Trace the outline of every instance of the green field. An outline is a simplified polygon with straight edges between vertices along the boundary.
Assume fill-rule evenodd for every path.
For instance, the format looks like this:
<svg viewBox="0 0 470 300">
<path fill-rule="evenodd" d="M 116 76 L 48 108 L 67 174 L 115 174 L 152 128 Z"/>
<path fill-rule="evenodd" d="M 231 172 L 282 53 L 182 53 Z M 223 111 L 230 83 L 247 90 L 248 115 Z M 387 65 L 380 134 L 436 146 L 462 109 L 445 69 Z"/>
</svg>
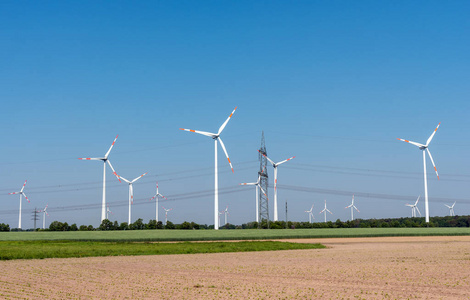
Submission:
<svg viewBox="0 0 470 300">
<path fill-rule="evenodd" d="M 434 228 L 346 228 L 324 229 L 262 230 L 251 229 L 241 230 L 141 230 L 115 231 L 96 231 L 52 232 L 45 231 L 41 232 L 0 232 L 0 241 L 19 241 L 52 240 L 91 241 L 192 241 L 246 240 L 281 239 L 304 238 L 322 238 L 345 237 L 368 237 L 391 236 L 440 236 L 463 235 L 470 235 L 470 228 L 461 227 L 443 228 Z"/>
<path fill-rule="evenodd" d="M 189 242 L 167 243 L 131 242 L 104 242 L 90 241 L 86 242 L 80 241 L 0 241 L 0 260 L 25 259 L 64 258 L 77 257 L 108 256 L 151 255 L 176 254 L 212 253 L 229 252 L 265 251 L 282 250 L 307 249 L 314 249 L 325 248 L 325 246 L 318 244 L 308 244 L 268 241 L 217 242 L 203 242 L 193 243 Z"/>
</svg>

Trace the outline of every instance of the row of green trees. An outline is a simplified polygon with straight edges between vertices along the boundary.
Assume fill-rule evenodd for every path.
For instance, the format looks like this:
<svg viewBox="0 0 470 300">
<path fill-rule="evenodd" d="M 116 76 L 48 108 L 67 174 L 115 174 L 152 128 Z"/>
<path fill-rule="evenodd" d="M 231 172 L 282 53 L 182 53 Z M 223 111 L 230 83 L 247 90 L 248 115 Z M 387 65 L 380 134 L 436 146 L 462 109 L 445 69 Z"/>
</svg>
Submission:
<svg viewBox="0 0 470 300">
<path fill-rule="evenodd" d="M 273 229 L 296 228 L 369 228 L 392 227 L 470 227 L 470 216 L 448 216 L 446 217 L 431 217 L 429 224 L 425 223 L 425 217 L 416 218 L 376 219 L 359 219 L 352 221 L 343 221 L 339 220 L 326 222 L 316 222 L 312 223 L 306 222 L 279 221 L 273 222 L 268 222 L 264 220 L 258 224 L 258 222 L 251 222 L 240 225 L 226 224 L 219 229 L 252 229 L 261 228 L 265 229 L 269 228 Z M 151 220 L 147 223 L 143 223 L 143 219 L 139 219 L 129 225 L 126 221 L 120 224 L 116 221 L 112 221 L 105 219 L 96 229 L 91 225 L 83 225 L 77 226 L 75 223 L 70 225 L 66 222 L 53 221 L 47 230 L 52 231 L 81 231 L 104 230 L 132 230 L 155 229 L 213 229 L 214 225 L 199 224 L 192 222 L 184 222 L 180 224 L 173 224 L 169 220 L 165 226 L 161 221 Z M 0 231 L 10 231 L 9 224 L 0 223 Z M 11 229 L 11 231 L 16 231 L 19 229 Z"/>
</svg>

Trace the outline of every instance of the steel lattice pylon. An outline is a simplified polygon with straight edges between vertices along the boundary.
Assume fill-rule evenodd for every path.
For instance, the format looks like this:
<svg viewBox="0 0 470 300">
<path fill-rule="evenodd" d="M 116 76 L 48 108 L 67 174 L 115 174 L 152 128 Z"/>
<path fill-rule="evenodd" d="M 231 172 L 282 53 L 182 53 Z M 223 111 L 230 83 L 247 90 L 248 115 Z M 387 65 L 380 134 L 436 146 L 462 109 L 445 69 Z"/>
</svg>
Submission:
<svg viewBox="0 0 470 300">
<path fill-rule="evenodd" d="M 260 222 L 258 224 L 259 229 L 262 222 L 266 219 L 268 229 L 269 227 L 269 207 L 267 195 L 268 195 L 268 183 L 267 162 L 267 158 L 262 154 L 267 155 L 266 148 L 265 144 L 264 131 L 262 132 L 261 145 L 259 151 L 259 155 L 260 167 L 259 174 L 261 175 L 260 180 L 260 185 L 266 193 L 266 196 L 259 188 L 259 218 Z"/>
</svg>

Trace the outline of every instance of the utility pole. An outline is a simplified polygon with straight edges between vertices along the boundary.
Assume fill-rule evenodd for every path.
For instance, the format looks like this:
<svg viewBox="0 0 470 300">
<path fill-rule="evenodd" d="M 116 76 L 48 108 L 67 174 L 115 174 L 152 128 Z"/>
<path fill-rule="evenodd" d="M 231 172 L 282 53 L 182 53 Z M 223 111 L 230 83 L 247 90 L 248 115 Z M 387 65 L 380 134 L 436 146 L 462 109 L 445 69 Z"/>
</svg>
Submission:
<svg viewBox="0 0 470 300">
<path fill-rule="evenodd" d="M 288 226 L 288 211 L 287 200 L 286 198 L 285 206 L 285 210 L 286 222 L 285 220 L 286 225 L 285 225 L 287 230 Z"/>
<path fill-rule="evenodd" d="M 32 215 L 32 219 L 34 222 L 34 230 L 36 230 L 36 221 L 40 219 L 39 218 L 37 214 L 38 213 L 37 208 L 35 208 Z"/>
<path fill-rule="evenodd" d="M 259 151 L 259 156 L 260 168 L 259 172 L 260 178 L 260 185 L 266 193 L 266 196 L 259 188 L 259 219 L 258 228 L 261 228 L 262 219 L 266 220 L 268 229 L 270 228 L 269 217 L 269 205 L 267 196 L 268 192 L 268 181 L 267 164 L 267 160 L 265 156 L 267 156 L 266 148 L 265 144 L 264 131 L 262 132 L 261 145 Z"/>
</svg>

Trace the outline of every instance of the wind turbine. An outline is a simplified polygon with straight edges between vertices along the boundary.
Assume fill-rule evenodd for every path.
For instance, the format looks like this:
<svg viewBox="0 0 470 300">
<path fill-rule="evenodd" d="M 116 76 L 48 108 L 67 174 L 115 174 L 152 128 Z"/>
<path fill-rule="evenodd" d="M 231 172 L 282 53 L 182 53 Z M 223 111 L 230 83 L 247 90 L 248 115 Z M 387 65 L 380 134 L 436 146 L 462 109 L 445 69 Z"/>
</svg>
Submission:
<svg viewBox="0 0 470 300">
<path fill-rule="evenodd" d="M 313 209 L 314 205 L 312 205 L 311 209 L 307 211 L 304 212 L 308 213 L 309 217 L 309 223 L 312 223 L 312 218 L 314 219 L 313 213 Z"/>
<path fill-rule="evenodd" d="M 39 212 L 43 212 L 43 229 L 45 229 L 45 221 L 46 215 L 49 216 L 49 215 L 47 212 L 48 203 L 45 208 L 43 210 L 37 211 Z"/>
<path fill-rule="evenodd" d="M 145 173 L 140 176 L 130 181 L 121 176 L 119 176 L 120 178 L 129 184 L 129 207 L 128 222 L 129 226 L 131 223 L 131 204 L 133 204 L 133 183 L 135 182 L 142 177 L 148 173 Z"/>
<path fill-rule="evenodd" d="M 158 198 L 161 197 L 165 199 L 167 199 L 166 197 L 159 193 L 158 181 L 157 183 L 156 181 L 156 193 L 150 200 L 150 201 L 154 199 L 156 199 L 156 221 L 158 224 Z"/>
<path fill-rule="evenodd" d="M 444 204 L 444 205 L 450 209 L 450 216 L 455 216 L 454 209 L 453 209 L 456 203 L 455 201 L 454 204 L 451 206 Z"/>
<path fill-rule="evenodd" d="M 431 161 L 437 176 L 437 177 L 439 181 L 439 176 L 435 165 L 431 154 L 428 148 L 428 147 L 436 132 L 440 125 L 440 123 L 439 123 L 431 135 L 428 139 L 425 145 L 407 140 L 398 138 L 398 140 L 400 140 L 414 145 L 418 147 L 419 147 L 419 149 L 423 151 L 423 158 L 424 174 L 424 178 L 425 200 L 425 219 L 426 223 L 429 223 L 429 212 L 428 197 L 427 184 L 426 163 L 426 153 L 424 152 L 427 152 Z"/>
<path fill-rule="evenodd" d="M 240 183 L 240 185 L 252 185 L 256 186 L 256 222 L 259 222 L 259 213 L 258 211 L 259 207 L 258 188 L 261 189 L 261 190 L 268 200 L 269 200 L 268 197 L 263 189 L 260 184 L 261 176 L 260 172 L 259 175 L 257 182 L 249 183 Z"/>
<path fill-rule="evenodd" d="M 228 208 L 228 204 L 226 208 L 224 211 L 223 211 L 225 215 L 225 224 L 223 225 L 227 225 L 227 216 L 229 215 Z"/>
<path fill-rule="evenodd" d="M 224 212 L 225 211 L 220 211 L 218 214 L 218 218 L 219 228 L 220 226 L 220 214 L 221 216 Z"/>
<path fill-rule="evenodd" d="M 351 208 L 351 221 L 355 220 L 354 219 L 353 214 L 353 209 L 357 209 L 355 210 L 359 213 L 360 212 L 354 204 L 354 194 L 352 197 L 352 202 L 349 206 L 345 207 L 346 208 L 344 209 Z"/>
<path fill-rule="evenodd" d="M 262 154 L 272 165 L 274 169 L 274 221 L 278 221 L 278 216 L 277 197 L 277 167 L 282 164 L 296 157 L 294 156 L 292 157 L 277 163 L 273 162 L 270 158 L 259 150 L 257 151 Z"/>
<path fill-rule="evenodd" d="M 109 219 L 109 214 L 110 212 L 113 216 L 115 214 L 109 209 L 109 205 L 107 205 L 106 219 L 110 220 Z"/>
<path fill-rule="evenodd" d="M 406 206 L 411 207 L 412 211 L 412 217 L 417 217 L 416 215 L 416 211 L 418 211 L 418 212 L 421 217 L 421 214 L 418 207 L 417 206 L 417 205 L 419 201 L 420 197 L 419 195 L 414 205 L 410 204 L 406 204 Z"/>
<path fill-rule="evenodd" d="M 222 132 L 237 108 L 236 106 L 230 115 L 226 120 L 220 127 L 217 133 L 218 134 L 196 130 L 180 128 L 182 130 L 196 133 L 210 137 L 214 140 L 215 162 L 215 181 L 214 185 L 215 189 L 214 198 L 214 230 L 218 230 L 218 190 L 218 168 L 217 141 L 220 140 L 220 144 L 228 160 L 228 161 L 233 173 L 234 171 L 232 165 L 225 147 L 220 135 Z"/>
<path fill-rule="evenodd" d="M 326 199 L 325 201 L 325 206 L 323 210 L 319 212 L 321 213 L 318 214 L 324 213 L 324 220 L 325 220 L 324 222 L 326 223 L 326 212 L 328 212 L 333 215 L 332 212 L 328 210 L 326 204 Z"/>
<path fill-rule="evenodd" d="M 109 165 L 113 172 L 113 173 L 118 179 L 121 182 L 119 178 L 112 165 L 108 159 L 108 157 L 117 139 L 118 135 L 117 135 L 109 149 L 106 153 L 104 157 L 92 158 L 77 158 L 80 160 L 99 160 L 103 161 L 104 165 L 103 166 L 103 184 L 102 201 L 102 205 L 101 222 L 105 219 L 106 215 L 106 162 Z"/>
<path fill-rule="evenodd" d="M 24 190 L 27 180 L 25 180 L 25 182 L 22 187 L 20 191 L 19 192 L 15 192 L 9 193 L 9 195 L 18 194 L 20 195 L 20 200 L 19 217 L 19 223 L 18 228 L 21 229 L 22 217 L 22 198 L 23 194 L 25 198 L 30 204 L 30 202 L 25 193 L 24 194 Z"/>
<path fill-rule="evenodd" d="M 165 225 L 167 225 L 167 218 L 168 212 L 172 210 L 172 208 L 168 209 L 165 209 L 163 206 L 162 208 L 164 209 L 165 213 Z"/>
</svg>

